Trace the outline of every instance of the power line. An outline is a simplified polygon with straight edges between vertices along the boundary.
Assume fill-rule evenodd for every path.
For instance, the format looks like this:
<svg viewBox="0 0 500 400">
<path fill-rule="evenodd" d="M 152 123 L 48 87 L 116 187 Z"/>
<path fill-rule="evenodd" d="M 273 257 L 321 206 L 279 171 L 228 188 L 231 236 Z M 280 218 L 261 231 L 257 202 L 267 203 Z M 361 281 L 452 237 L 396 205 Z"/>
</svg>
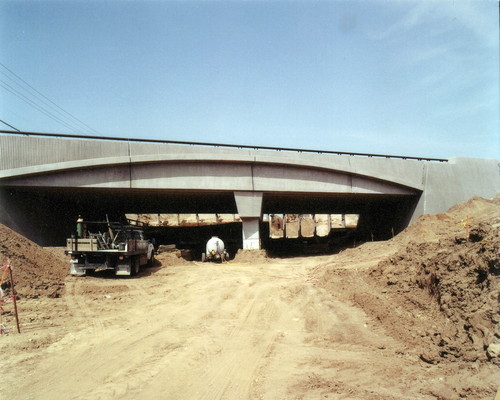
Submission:
<svg viewBox="0 0 500 400">
<path fill-rule="evenodd" d="M 50 104 L 45 103 L 50 107 L 54 106 L 56 107 L 55 111 L 62 115 L 60 109 L 63 113 L 72 118 L 86 128 L 85 130 L 88 129 L 95 133 L 100 133 L 95 130 L 59 106 L 40 92 L 22 78 L 15 73 L 2 63 L 0 61 L 0 65 L 5 68 L 8 72 L 18 79 L 27 86 L 39 96 L 43 99 L 49 102 Z M 6 76 L 14 82 L 20 86 L 22 86 L 10 77 L 4 72 L 0 71 Z M 68 118 L 65 115 L 64 118 Z M 82 128 L 77 128 L 78 130 Z M 74 122 L 71 123 L 74 124 Z"/>
<path fill-rule="evenodd" d="M 2 74 L 10 80 L 19 90 L 16 89 L 0 78 L 0 86 L 25 102 L 37 110 L 45 114 L 50 118 L 62 123 L 60 118 L 66 120 L 67 125 L 64 125 L 76 132 L 81 133 L 82 128 L 74 124 L 74 122 L 52 106 L 42 98 L 37 97 L 18 82 L 4 72 L 0 70 L 0 74 Z M 53 111 L 57 112 L 58 118 L 52 112 Z M 84 128 L 83 131 L 87 131 Z"/>
<path fill-rule="evenodd" d="M 76 121 L 87 129 L 97 134 L 101 134 L 100 133 L 76 117 L 70 113 L 59 106 L 47 97 L 40 92 L 10 69 L 2 63 L 0 61 L 0 65 L 4 68 L 11 74 L 21 81 L 33 91 L 51 104 L 52 106 L 57 107 L 55 111 L 61 114 L 60 110 L 66 115 L 70 117 L 75 121 Z M 8 77 L 12 80 L 8 75 L 4 73 L 4 75 Z"/>
<path fill-rule="evenodd" d="M 0 86 L 28 104 L 40 112 L 44 114 L 50 118 L 62 124 L 74 132 L 78 132 L 78 130 L 61 119 L 55 116 L 41 106 L 37 104 L 28 98 L 8 84 L 1 80 L 0 81 Z"/>
<path fill-rule="evenodd" d="M 0 122 L 10 127 L 19 132 L 20 132 L 20 130 L 11 125 L 4 121 L 0 119 Z"/>
</svg>

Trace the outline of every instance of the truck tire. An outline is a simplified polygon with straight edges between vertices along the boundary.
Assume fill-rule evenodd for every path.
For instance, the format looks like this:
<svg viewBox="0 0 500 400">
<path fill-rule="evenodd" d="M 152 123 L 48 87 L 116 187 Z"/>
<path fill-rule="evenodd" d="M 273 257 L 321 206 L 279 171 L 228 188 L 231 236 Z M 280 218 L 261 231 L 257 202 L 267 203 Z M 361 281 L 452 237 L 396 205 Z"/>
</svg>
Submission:
<svg viewBox="0 0 500 400">
<path fill-rule="evenodd" d="M 131 260 L 131 275 L 135 275 L 134 276 L 138 274 L 140 269 L 140 262 L 138 257 L 132 257 Z"/>
<path fill-rule="evenodd" d="M 150 268 L 154 266 L 154 260 L 155 262 L 154 255 L 155 254 L 152 254 L 150 259 L 149 259 L 147 263 L 147 267 Z"/>
</svg>

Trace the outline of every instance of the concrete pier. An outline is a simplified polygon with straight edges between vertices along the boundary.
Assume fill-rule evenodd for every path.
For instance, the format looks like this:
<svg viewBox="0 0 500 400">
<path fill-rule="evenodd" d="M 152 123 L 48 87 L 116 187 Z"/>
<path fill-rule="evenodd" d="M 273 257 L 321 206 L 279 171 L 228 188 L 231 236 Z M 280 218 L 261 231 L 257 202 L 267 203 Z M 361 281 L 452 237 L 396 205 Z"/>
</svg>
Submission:
<svg viewBox="0 0 500 400">
<path fill-rule="evenodd" d="M 262 206 L 263 192 L 234 192 L 235 200 L 239 215 L 242 221 L 243 245 L 243 249 L 261 249 L 260 231 L 259 229 L 262 212 Z"/>
</svg>

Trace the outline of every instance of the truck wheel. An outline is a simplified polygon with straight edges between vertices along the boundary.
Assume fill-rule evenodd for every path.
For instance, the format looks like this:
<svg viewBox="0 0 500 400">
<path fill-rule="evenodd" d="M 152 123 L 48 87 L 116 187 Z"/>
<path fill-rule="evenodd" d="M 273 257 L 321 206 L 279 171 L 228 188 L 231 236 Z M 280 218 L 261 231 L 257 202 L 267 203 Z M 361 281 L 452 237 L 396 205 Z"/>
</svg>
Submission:
<svg viewBox="0 0 500 400">
<path fill-rule="evenodd" d="M 130 276 L 134 276 L 138 274 L 139 270 L 139 266 L 138 259 L 135 257 L 131 257 L 129 261 Z"/>
<path fill-rule="evenodd" d="M 147 263 L 147 267 L 150 268 L 154 266 L 154 254 L 152 254 L 150 259 L 149 259 Z"/>
</svg>

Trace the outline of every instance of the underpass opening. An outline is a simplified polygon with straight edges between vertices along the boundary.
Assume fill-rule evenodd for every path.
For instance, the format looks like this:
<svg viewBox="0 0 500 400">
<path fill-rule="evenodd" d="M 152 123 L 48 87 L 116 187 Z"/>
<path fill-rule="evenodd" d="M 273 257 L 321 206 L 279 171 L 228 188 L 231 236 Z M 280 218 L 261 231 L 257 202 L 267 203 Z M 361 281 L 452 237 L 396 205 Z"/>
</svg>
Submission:
<svg viewBox="0 0 500 400">
<path fill-rule="evenodd" d="M 127 214 L 190 214 L 228 214 L 237 215 L 238 211 L 236 206 L 233 192 L 170 190 L 150 190 L 95 188 L 72 188 L 1 186 L 0 191 L 2 206 L 0 213 L 0 221 L 42 246 L 64 246 L 66 239 L 74 233 L 78 214 L 89 220 L 104 220 L 107 216 L 110 220 L 119 221 Z M 313 236 L 293 239 L 272 239 L 269 235 L 269 223 L 263 220 L 259 223 L 261 248 L 271 253 L 303 254 L 313 252 L 333 252 L 344 246 L 353 246 L 365 241 L 389 239 L 406 227 L 418 201 L 419 195 L 316 194 L 300 193 L 279 194 L 275 193 L 264 193 L 262 205 L 262 215 L 279 214 L 318 214 L 359 215 L 359 221 L 355 229 L 332 229 L 326 237 Z M 192 250 L 195 258 L 199 257 L 207 240 L 212 236 L 219 236 L 226 244 L 232 257 L 242 247 L 242 223 L 237 220 L 232 223 L 189 226 L 146 227 L 146 234 L 160 244 L 171 244 Z"/>
<path fill-rule="evenodd" d="M 315 235 L 311 237 L 305 237 L 287 238 L 285 234 L 280 238 L 271 238 L 268 221 L 261 225 L 262 239 L 262 246 L 271 254 L 282 256 L 288 254 L 329 253 L 336 252 L 346 247 L 352 247 L 367 241 L 381 241 L 390 239 L 407 227 L 421 194 L 409 195 L 392 195 L 342 194 L 306 194 L 302 193 L 290 194 L 274 194 L 266 193 L 263 199 L 263 211 L 265 215 L 300 215 L 306 213 L 317 215 L 355 215 L 359 218 L 355 227 L 343 227 L 343 229 L 330 229 L 328 235 Z"/>
<path fill-rule="evenodd" d="M 144 190 L 97 188 L 72 188 L 0 186 L 0 198 L 2 206 L 0 210 L 0 221 L 24 236 L 42 246 L 64 246 L 66 238 L 75 232 L 77 219 L 80 214 L 85 220 L 103 221 L 107 216 L 112 221 L 123 221 L 128 213 L 189 213 L 193 211 L 203 213 L 221 213 L 236 214 L 237 210 L 232 192 L 198 191 Z M 186 241 L 187 234 L 174 228 L 172 232 L 159 235 L 160 239 L 165 238 L 179 237 L 178 241 Z M 237 230 L 235 226 L 230 231 L 232 235 Z M 153 230 L 148 235 L 160 233 Z"/>
</svg>

